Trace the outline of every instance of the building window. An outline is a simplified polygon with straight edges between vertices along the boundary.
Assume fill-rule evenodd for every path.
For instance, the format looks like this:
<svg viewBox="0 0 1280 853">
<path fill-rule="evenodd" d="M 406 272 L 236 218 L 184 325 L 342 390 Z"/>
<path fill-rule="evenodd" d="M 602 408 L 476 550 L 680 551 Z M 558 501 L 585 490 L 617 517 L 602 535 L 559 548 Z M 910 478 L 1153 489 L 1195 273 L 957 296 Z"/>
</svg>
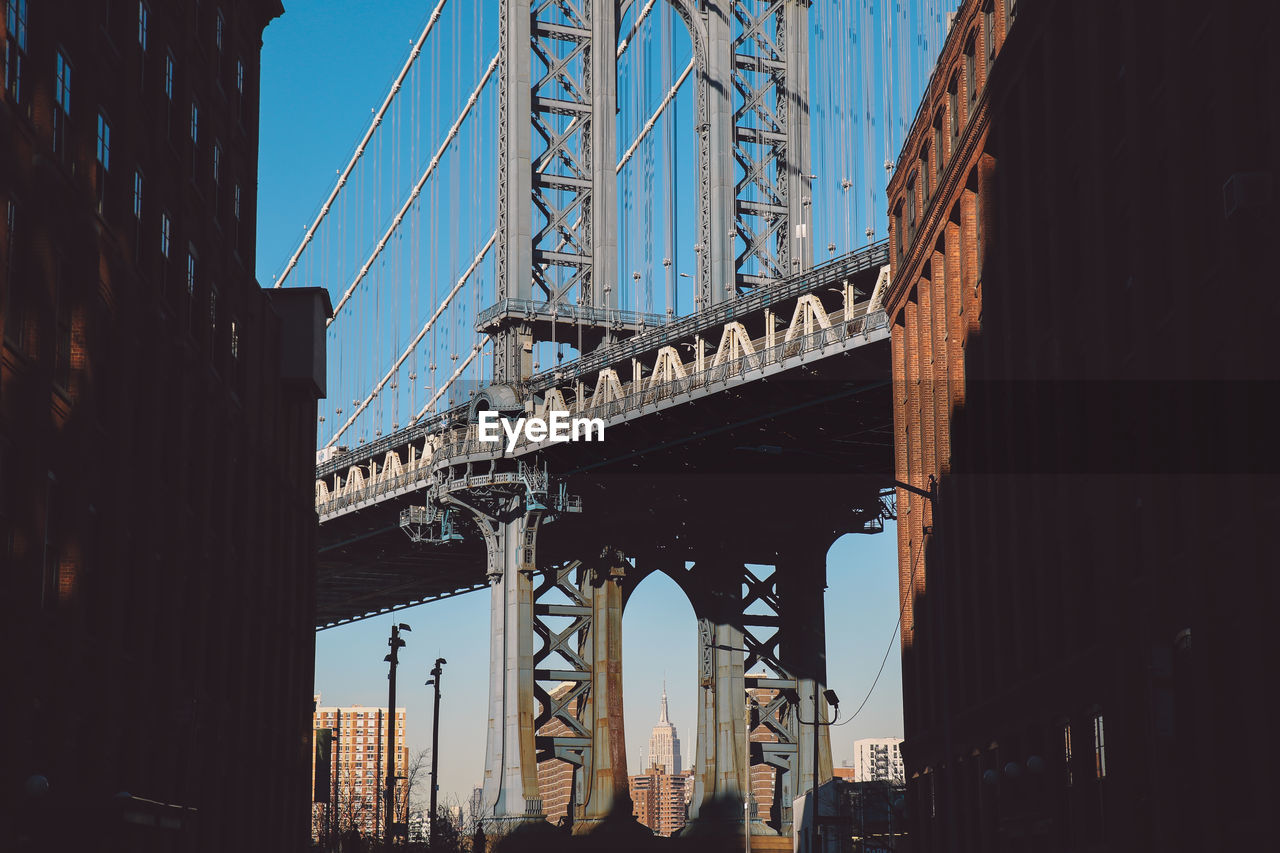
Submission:
<svg viewBox="0 0 1280 853">
<path fill-rule="evenodd" d="M 1064 770 L 1064 779 L 1066 787 L 1071 787 L 1073 783 L 1072 758 L 1072 739 L 1071 724 L 1068 722 L 1063 724 L 1062 729 L 1063 762 Z"/>
<path fill-rule="evenodd" d="M 959 133 L 959 83 L 958 78 L 953 76 L 948 91 L 948 98 L 949 102 L 948 107 L 950 123 L 951 146 L 954 153 Z"/>
<path fill-rule="evenodd" d="M 194 296 L 196 269 L 196 256 L 194 246 L 189 246 L 189 250 L 187 260 L 186 287 L 187 294 L 189 298 Z"/>
<path fill-rule="evenodd" d="M 71 67 L 64 53 L 60 50 L 56 52 L 55 101 L 53 120 L 53 149 L 65 158 L 67 156 L 69 115 L 70 111 Z"/>
<path fill-rule="evenodd" d="M 904 246 L 903 231 L 903 209 L 901 201 L 894 211 L 894 234 L 897 258 L 901 262 L 903 255 Z"/>
<path fill-rule="evenodd" d="M 5 87 L 15 102 L 22 102 L 21 81 L 23 66 L 26 60 L 27 38 L 28 0 L 6 0 L 6 37 L 4 59 L 4 69 Z"/>
<path fill-rule="evenodd" d="M 16 257 L 17 205 L 11 198 L 6 205 L 6 227 L 4 265 L 7 300 L 5 307 L 4 334 L 5 338 L 14 344 L 19 351 L 23 351 L 25 342 L 23 317 L 24 309 L 19 288 Z"/>
<path fill-rule="evenodd" d="M 243 124 L 244 114 L 244 66 L 242 60 L 237 59 L 236 66 L 237 115 L 238 119 Z"/>
<path fill-rule="evenodd" d="M 983 30 L 985 50 L 985 70 L 989 71 L 993 58 L 994 60 L 997 33 L 996 28 L 995 0 L 986 0 L 983 10 Z"/>
<path fill-rule="evenodd" d="M 927 202 L 930 197 L 930 178 L 931 170 L 929 146 L 927 144 L 921 149 L 920 162 L 921 183 L 923 198 Z"/>
<path fill-rule="evenodd" d="M 103 171 L 109 170 L 110 140 L 110 125 L 104 114 L 100 112 L 98 115 L 97 160 Z"/>
<path fill-rule="evenodd" d="M 916 205 L 915 182 L 914 174 L 908 181 L 906 188 L 906 220 L 909 236 L 914 236 L 916 221 Z"/>
<path fill-rule="evenodd" d="M 230 337 L 230 354 L 233 361 L 238 360 L 239 350 L 238 325 L 236 320 L 232 319 L 230 323 L 229 331 Z M 345 750 L 349 751 L 350 747 L 348 744 Z"/>
<path fill-rule="evenodd" d="M 149 14 L 147 6 L 145 2 L 139 2 L 138 11 L 138 41 L 141 52 L 145 53 L 147 48 L 147 38 L 148 32 Z"/>
<path fill-rule="evenodd" d="M 233 214 L 238 223 L 240 219 L 240 207 L 241 195 L 240 186 L 236 184 L 233 190 Z"/>
<path fill-rule="evenodd" d="M 976 103 L 978 91 L 978 84 L 976 62 L 976 31 L 971 33 L 964 50 L 966 84 L 968 96 L 967 100 L 970 106 L 968 118 L 972 117 L 973 107 Z"/>
<path fill-rule="evenodd" d="M 212 174 L 215 187 L 220 181 L 220 173 L 221 151 L 219 143 L 215 142 L 212 149 Z"/>
<path fill-rule="evenodd" d="M 194 146 L 198 146 L 199 112 L 198 104 L 193 99 L 191 107 L 191 114 L 190 127 L 191 141 Z"/>
<path fill-rule="evenodd" d="M 945 164 L 943 127 L 944 123 L 944 110 L 939 109 L 936 115 L 933 128 L 934 134 L 934 145 L 937 182 L 940 186 Z"/>
<path fill-rule="evenodd" d="M 110 125 L 105 115 L 100 111 L 98 115 L 96 155 L 97 165 L 96 185 L 98 198 L 98 211 L 102 213 L 105 197 L 105 188 L 106 178 L 109 168 L 110 146 Z"/>
<path fill-rule="evenodd" d="M 223 15 L 220 10 L 216 13 L 215 28 L 215 44 L 217 52 L 221 55 L 224 45 L 224 37 L 225 23 Z"/>
<path fill-rule="evenodd" d="M 1107 774 L 1105 748 L 1104 725 L 1103 715 L 1099 712 L 1093 715 L 1093 727 L 1095 758 L 1095 766 L 1096 778 L 1100 780 L 1105 778 Z"/>
<path fill-rule="evenodd" d="M 173 97 L 174 77 L 174 57 L 170 54 L 166 55 L 164 69 L 164 88 L 166 99 L 172 101 Z"/>
<path fill-rule="evenodd" d="M 161 239 L 160 246 L 162 255 L 167 261 L 170 257 L 171 223 L 169 215 L 166 212 L 161 214 L 161 230 L 160 235 Z"/>
<path fill-rule="evenodd" d="M 135 171 L 135 177 L 133 191 L 133 212 L 136 219 L 140 220 L 142 209 L 142 188 L 143 180 L 140 171 Z"/>
</svg>

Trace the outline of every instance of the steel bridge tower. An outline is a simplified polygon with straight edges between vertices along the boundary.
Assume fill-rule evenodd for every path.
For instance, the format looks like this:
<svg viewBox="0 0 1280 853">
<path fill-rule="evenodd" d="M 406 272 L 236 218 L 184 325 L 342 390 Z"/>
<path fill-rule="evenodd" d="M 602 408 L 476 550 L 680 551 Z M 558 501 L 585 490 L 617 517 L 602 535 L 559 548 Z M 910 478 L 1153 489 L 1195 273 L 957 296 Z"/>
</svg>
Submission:
<svg viewBox="0 0 1280 853">
<path fill-rule="evenodd" d="M 582 353 L 635 334 L 644 322 L 619 311 L 617 181 L 615 173 L 619 22 L 639 14 L 644 0 L 504 0 L 500 9 L 497 304 L 484 315 L 494 348 L 493 385 L 478 395 L 472 409 L 507 408 L 522 397 L 515 387 L 532 377 L 534 345 L 570 327 Z M 491 591 L 491 683 L 484 794 L 485 809 L 497 820 L 529 820 L 542 816 L 536 773 L 538 757 L 555 757 L 575 766 L 574 826 L 585 827 L 604 817 L 628 789 L 621 698 L 621 620 L 629 563 L 613 549 L 550 562 L 537 560 L 539 529 L 548 519 L 548 508 L 529 504 L 524 491 L 487 489 L 453 495 L 455 509 L 467 513 L 485 538 Z M 671 3 L 690 33 L 696 66 L 698 308 L 710 308 L 810 267 L 808 17 L 810 0 L 656 0 Z M 694 811 L 713 797 L 742 797 L 748 778 L 745 665 L 765 663 L 778 698 L 755 711 L 771 719 L 776 738 L 756 758 L 779 769 L 783 829 L 790 832 L 790 798 L 801 793 L 831 773 L 825 727 L 816 757 L 809 725 L 825 674 L 822 629 L 825 549 L 808 545 L 780 559 L 772 582 L 760 581 L 736 561 L 710 552 L 700 559 L 690 596 L 699 617 L 701 680 Z M 765 623 L 745 612 L 751 602 L 766 602 L 774 613 Z M 573 734 L 545 738 L 537 732 L 555 718 Z M 762 623 L 778 628 L 771 641 L 753 635 Z M 566 629 L 547 624 L 551 617 L 572 620 Z M 551 698 L 556 684 L 574 685 Z"/>
</svg>

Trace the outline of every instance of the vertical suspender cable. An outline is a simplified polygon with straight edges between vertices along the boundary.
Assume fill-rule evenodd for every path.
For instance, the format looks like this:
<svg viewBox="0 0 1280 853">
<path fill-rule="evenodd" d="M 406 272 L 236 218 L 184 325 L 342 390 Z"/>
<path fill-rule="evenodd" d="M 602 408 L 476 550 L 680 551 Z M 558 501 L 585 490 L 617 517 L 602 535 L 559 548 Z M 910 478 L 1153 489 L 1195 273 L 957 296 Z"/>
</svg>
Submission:
<svg viewBox="0 0 1280 853">
<path fill-rule="evenodd" d="M 276 282 L 276 287 L 280 287 L 291 272 L 303 251 L 312 238 L 320 223 L 327 214 L 335 198 L 345 185 L 348 178 L 363 154 L 367 144 L 380 124 L 387 109 L 399 89 L 404 78 L 418 56 L 431 30 L 434 26 L 447 0 L 439 0 L 401 70 L 397 76 L 381 106 L 377 111 L 370 125 L 313 223 L 307 230 L 300 245 L 288 262 Z"/>
</svg>

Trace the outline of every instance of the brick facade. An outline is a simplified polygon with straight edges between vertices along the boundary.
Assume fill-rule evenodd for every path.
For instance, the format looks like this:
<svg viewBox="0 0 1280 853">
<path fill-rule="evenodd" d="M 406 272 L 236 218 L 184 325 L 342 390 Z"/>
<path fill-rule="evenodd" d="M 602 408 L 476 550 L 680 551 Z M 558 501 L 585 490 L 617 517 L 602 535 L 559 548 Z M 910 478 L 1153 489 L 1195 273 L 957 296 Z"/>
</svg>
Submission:
<svg viewBox="0 0 1280 853">
<path fill-rule="evenodd" d="M 1266 809 L 1275 798 L 1276 738 L 1259 676 L 1279 656 L 1269 616 L 1276 601 L 1277 546 L 1270 534 L 1280 480 L 1271 421 L 1280 363 L 1267 348 L 1279 318 L 1269 255 L 1276 231 L 1277 115 L 1276 8 L 1265 4 L 1135 3 L 988 0 L 962 4 L 888 187 L 893 285 L 891 292 L 896 477 L 923 489 L 938 478 L 937 504 L 900 489 L 898 531 L 906 740 L 903 749 L 911 801 L 913 850 L 1248 849 L 1263 838 Z M 1223 775 L 1222 737 L 1250 756 Z"/>
<path fill-rule="evenodd" d="M 15 734 L 0 755 L 0 849 L 287 850 L 307 844 L 316 521 L 312 495 L 316 384 L 284 374 L 280 347 L 299 299 L 323 300 L 315 292 L 265 293 L 254 280 L 258 135 L 258 70 L 263 28 L 283 10 L 277 0 L 96 2 L 10 0 L 0 27 L 5 50 L 0 112 L 0 651 L 0 729 Z M 48 794 L 24 786 L 32 776 L 48 779 Z"/>
</svg>

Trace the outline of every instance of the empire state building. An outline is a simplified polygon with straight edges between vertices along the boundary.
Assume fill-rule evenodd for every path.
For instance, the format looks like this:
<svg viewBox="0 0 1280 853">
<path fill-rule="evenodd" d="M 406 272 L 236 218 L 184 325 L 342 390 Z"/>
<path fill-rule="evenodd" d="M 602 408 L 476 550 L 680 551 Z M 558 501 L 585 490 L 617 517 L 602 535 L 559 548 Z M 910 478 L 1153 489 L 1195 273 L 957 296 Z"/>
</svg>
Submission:
<svg viewBox="0 0 1280 853">
<path fill-rule="evenodd" d="M 669 722 L 668 713 L 667 696 L 664 685 L 661 701 L 660 721 L 653 729 L 649 741 L 649 767 L 653 767 L 661 765 L 667 774 L 677 775 L 682 772 L 680 745 L 675 726 Z"/>
</svg>

